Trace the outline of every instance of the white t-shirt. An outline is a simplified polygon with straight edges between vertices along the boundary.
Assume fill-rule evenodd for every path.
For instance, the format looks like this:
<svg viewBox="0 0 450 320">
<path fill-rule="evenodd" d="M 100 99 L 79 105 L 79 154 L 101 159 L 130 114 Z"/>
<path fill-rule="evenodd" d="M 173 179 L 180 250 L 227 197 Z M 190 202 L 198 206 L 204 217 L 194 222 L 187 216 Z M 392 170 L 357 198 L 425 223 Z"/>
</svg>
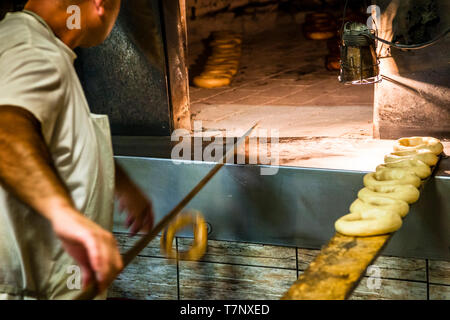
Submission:
<svg viewBox="0 0 450 320">
<path fill-rule="evenodd" d="M 73 65 L 76 56 L 74 52 L 55 36 L 45 21 L 31 11 L 9 13 L 0 24 L 0 106 L 9 105 L 21 107 L 31 112 L 41 123 L 43 136 L 51 154 L 58 173 L 66 185 L 78 209 L 106 229 L 111 230 L 112 224 L 114 181 L 114 167 L 108 119 L 104 116 L 91 115 L 86 99 Z M 79 290 L 72 290 L 77 284 L 67 285 L 66 280 L 74 282 L 75 264 L 68 254 L 64 252 L 49 223 L 46 219 L 17 200 L 0 186 L 0 293 L 25 297 L 50 298 L 70 298 L 78 294 Z M 21 159 L 16 159 L 19 166 Z"/>
</svg>

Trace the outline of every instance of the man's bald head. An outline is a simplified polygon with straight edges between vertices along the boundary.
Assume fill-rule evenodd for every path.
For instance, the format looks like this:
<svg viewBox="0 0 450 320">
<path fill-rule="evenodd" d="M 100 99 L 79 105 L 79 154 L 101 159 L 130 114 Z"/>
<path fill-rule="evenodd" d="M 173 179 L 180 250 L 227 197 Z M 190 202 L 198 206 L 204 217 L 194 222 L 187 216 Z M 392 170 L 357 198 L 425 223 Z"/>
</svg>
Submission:
<svg viewBox="0 0 450 320">
<path fill-rule="evenodd" d="M 84 2 L 89 1 L 93 1 L 91 0 L 57 0 L 61 2 L 63 6 L 78 5 L 79 5 Z M 115 4 L 116 3 L 113 3 L 118 1 L 110 0 L 103 0 L 103 4 L 105 8 L 106 9 L 110 9 L 114 8 Z"/>
<path fill-rule="evenodd" d="M 89 47 L 97 45 L 104 41 L 111 31 L 119 12 L 121 0 L 29 0 L 25 8 L 38 14 L 46 21 L 60 39 L 72 48 L 79 46 L 84 47 Z M 67 23 L 76 14 L 80 22 L 80 28 L 69 28 Z M 73 5 L 78 6 L 79 10 L 75 13 L 68 9 Z"/>
</svg>

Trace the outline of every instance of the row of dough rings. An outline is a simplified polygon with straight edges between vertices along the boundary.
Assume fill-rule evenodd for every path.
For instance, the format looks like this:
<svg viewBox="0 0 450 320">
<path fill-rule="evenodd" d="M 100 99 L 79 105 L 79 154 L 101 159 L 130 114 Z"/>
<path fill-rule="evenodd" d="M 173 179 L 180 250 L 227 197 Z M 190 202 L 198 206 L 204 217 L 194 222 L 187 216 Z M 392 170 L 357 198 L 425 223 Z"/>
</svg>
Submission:
<svg viewBox="0 0 450 320">
<path fill-rule="evenodd" d="M 424 179 L 431 175 L 431 168 L 426 164 L 424 162 L 417 159 L 402 159 L 404 160 L 400 160 L 391 162 L 377 166 L 376 170 L 379 171 L 378 170 L 386 168 L 400 168 L 408 171 L 413 173 L 419 177 L 419 178 Z"/>
<path fill-rule="evenodd" d="M 420 194 L 416 187 L 420 186 L 421 180 L 431 175 L 431 166 L 436 165 L 439 154 L 443 151 L 443 147 L 439 140 L 431 137 L 411 137 L 399 139 L 394 148 L 394 152 L 385 157 L 385 164 L 377 166 L 376 172 L 365 175 L 364 180 L 366 187 L 358 192 L 358 199 L 354 201 L 350 207 L 350 213 L 336 221 L 335 226 L 337 231 L 347 235 L 362 236 L 376 235 L 396 231 L 401 225 L 401 220 L 409 211 L 409 204 L 418 200 Z"/>
<path fill-rule="evenodd" d="M 430 151 L 436 155 L 441 154 L 443 150 L 443 146 L 441 142 L 437 139 L 432 137 L 409 137 L 407 138 L 402 138 L 397 140 L 394 146 L 394 151 L 412 150 L 425 149 Z"/>
<path fill-rule="evenodd" d="M 383 196 L 388 198 L 397 199 L 405 201 L 410 204 L 416 202 L 419 198 L 420 194 L 417 188 L 411 185 L 397 185 L 393 186 L 379 186 L 368 188 L 367 186 L 359 191 L 358 196 L 360 199 L 364 197 L 368 198 L 376 196 Z"/>
<path fill-rule="evenodd" d="M 176 232 L 190 225 L 193 225 L 194 235 L 194 240 L 192 246 L 185 252 L 179 252 L 179 259 L 184 260 L 198 260 L 205 254 L 207 246 L 207 228 L 206 223 L 199 211 L 192 211 L 179 214 L 163 233 L 160 240 L 161 250 L 169 259 L 176 259 L 176 254 L 172 249 L 172 245 Z"/>
<path fill-rule="evenodd" d="M 370 236 L 394 232 L 400 228 L 402 224 L 402 220 L 400 216 L 387 208 L 377 207 L 371 209 L 353 213 L 350 213 L 338 219 L 335 223 L 335 229 L 341 233 L 350 236 Z"/>
<path fill-rule="evenodd" d="M 384 160 L 386 164 L 389 163 L 398 161 L 403 160 L 419 160 L 423 162 L 429 166 L 433 166 L 437 163 L 439 158 L 432 152 L 426 149 L 418 149 L 416 150 L 411 150 L 397 151 L 385 156 Z"/>
<path fill-rule="evenodd" d="M 385 186 L 406 185 L 412 185 L 417 188 L 421 183 L 421 179 L 416 175 L 405 169 L 399 168 L 380 168 L 378 171 L 366 174 L 363 179 L 364 185 L 369 188 Z"/>
<path fill-rule="evenodd" d="M 351 204 L 350 209 L 350 213 L 354 213 L 361 212 L 375 208 L 383 208 L 388 209 L 402 217 L 406 216 L 409 211 L 409 206 L 407 202 L 402 200 L 383 197 L 381 196 L 374 196 L 369 198 L 365 197 L 364 199 L 358 198 Z"/>
</svg>

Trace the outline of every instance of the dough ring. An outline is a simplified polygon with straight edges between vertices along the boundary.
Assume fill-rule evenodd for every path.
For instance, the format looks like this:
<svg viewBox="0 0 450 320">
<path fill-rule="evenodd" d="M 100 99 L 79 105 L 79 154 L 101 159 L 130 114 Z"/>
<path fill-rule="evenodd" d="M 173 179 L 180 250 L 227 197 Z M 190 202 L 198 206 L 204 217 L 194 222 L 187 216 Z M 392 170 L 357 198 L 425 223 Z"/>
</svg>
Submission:
<svg viewBox="0 0 450 320">
<path fill-rule="evenodd" d="M 194 234 L 194 240 L 192 245 L 187 252 L 179 252 L 178 255 L 179 259 L 184 260 L 198 260 L 205 254 L 207 246 L 207 226 L 205 221 L 200 212 L 196 211 L 187 212 L 179 214 L 163 233 L 160 240 L 161 250 L 168 259 L 176 259 L 176 253 L 172 249 L 172 245 L 176 232 L 190 225 L 193 226 Z"/>
<path fill-rule="evenodd" d="M 194 84 L 199 87 L 206 88 L 216 88 L 220 87 L 227 86 L 231 83 L 231 79 L 227 77 L 217 76 L 196 76 L 198 77 L 194 77 Z"/>
<path fill-rule="evenodd" d="M 409 211 L 409 207 L 408 203 L 402 200 L 394 199 L 383 197 L 371 197 L 363 199 L 357 199 L 351 204 L 350 209 L 350 213 L 356 213 L 372 209 L 377 208 L 387 209 L 393 212 L 398 214 L 399 216 L 403 217 L 407 215 Z"/>
<path fill-rule="evenodd" d="M 385 186 L 406 185 L 412 185 L 417 188 L 421 185 L 421 180 L 418 176 L 413 173 L 401 168 L 380 168 L 375 172 L 369 173 L 364 176 L 363 180 L 365 186 L 370 188 L 377 187 Z"/>
<path fill-rule="evenodd" d="M 376 170 L 378 171 L 379 169 L 388 168 L 401 168 L 413 173 L 417 175 L 419 178 L 424 179 L 431 175 L 431 170 L 429 166 L 423 162 L 417 159 L 403 159 L 405 160 L 400 160 L 392 162 L 377 166 Z"/>
<path fill-rule="evenodd" d="M 438 157 L 432 152 L 426 149 L 418 149 L 416 150 L 409 150 L 397 151 L 385 156 L 385 163 L 395 162 L 401 160 L 419 160 L 423 162 L 429 166 L 435 166 L 438 161 Z"/>
<path fill-rule="evenodd" d="M 350 213 L 338 219 L 335 223 L 335 229 L 340 233 L 349 236 L 371 236 L 384 234 L 393 232 L 399 229 L 402 224 L 402 218 L 396 213 L 384 208 L 373 208 L 360 212 Z"/>
<path fill-rule="evenodd" d="M 426 149 L 437 155 L 441 154 L 443 150 L 443 146 L 439 139 L 431 137 L 410 137 L 406 138 L 402 138 L 397 140 L 394 146 L 394 150 L 397 151 L 409 150 Z"/>
<path fill-rule="evenodd" d="M 329 39 L 334 37 L 335 33 L 334 31 L 313 31 L 311 32 L 306 32 L 306 37 L 312 40 L 324 40 Z"/>
<path fill-rule="evenodd" d="M 366 197 L 381 196 L 393 199 L 403 200 L 410 204 L 415 202 L 419 199 L 420 193 L 417 188 L 411 185 L 397 185 L 393 186 L 376 186 L 370 188 L 366 187 L 360 190 L 358 194 L 358 198 L 362 199 Z"/>
</svg>

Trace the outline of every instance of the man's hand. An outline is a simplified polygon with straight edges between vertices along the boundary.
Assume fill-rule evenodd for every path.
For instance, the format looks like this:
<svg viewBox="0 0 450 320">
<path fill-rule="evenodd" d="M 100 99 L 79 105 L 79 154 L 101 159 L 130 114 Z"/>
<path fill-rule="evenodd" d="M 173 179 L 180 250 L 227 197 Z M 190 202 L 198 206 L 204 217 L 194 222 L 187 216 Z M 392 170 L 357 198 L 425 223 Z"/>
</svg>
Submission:
<svg viewBox="0 0 450 320">
<path fill-rule="evenodd" d="M 148 232 L 153 228 L 154 218 L 153 206 L 151 200 L 147 198 L 139 188 L 139 187 L 134 184 L 121 167 L 116 162 L 116 196 L 119 202 L 119 212 L 127 211 L 126 226 L 132 230 L 130 230 L 133 235 L 140 231 Z"/>
<path fill-rule="evenodd" d="M 75 210 L 69 209 L 65 212 L 59 212 L 59 214 L 55 214 L 51 222 L 54 230 L 56 234 L 62 242 L 64 248 L 79 264 L 82 270 L 83 287 L 85 288 L 93 279 L 97 282 L 99 291 L 105 290 L 123 268 L 123 263 L 115 239 L 111 233 L 105 230 Z"/>
</svg>

